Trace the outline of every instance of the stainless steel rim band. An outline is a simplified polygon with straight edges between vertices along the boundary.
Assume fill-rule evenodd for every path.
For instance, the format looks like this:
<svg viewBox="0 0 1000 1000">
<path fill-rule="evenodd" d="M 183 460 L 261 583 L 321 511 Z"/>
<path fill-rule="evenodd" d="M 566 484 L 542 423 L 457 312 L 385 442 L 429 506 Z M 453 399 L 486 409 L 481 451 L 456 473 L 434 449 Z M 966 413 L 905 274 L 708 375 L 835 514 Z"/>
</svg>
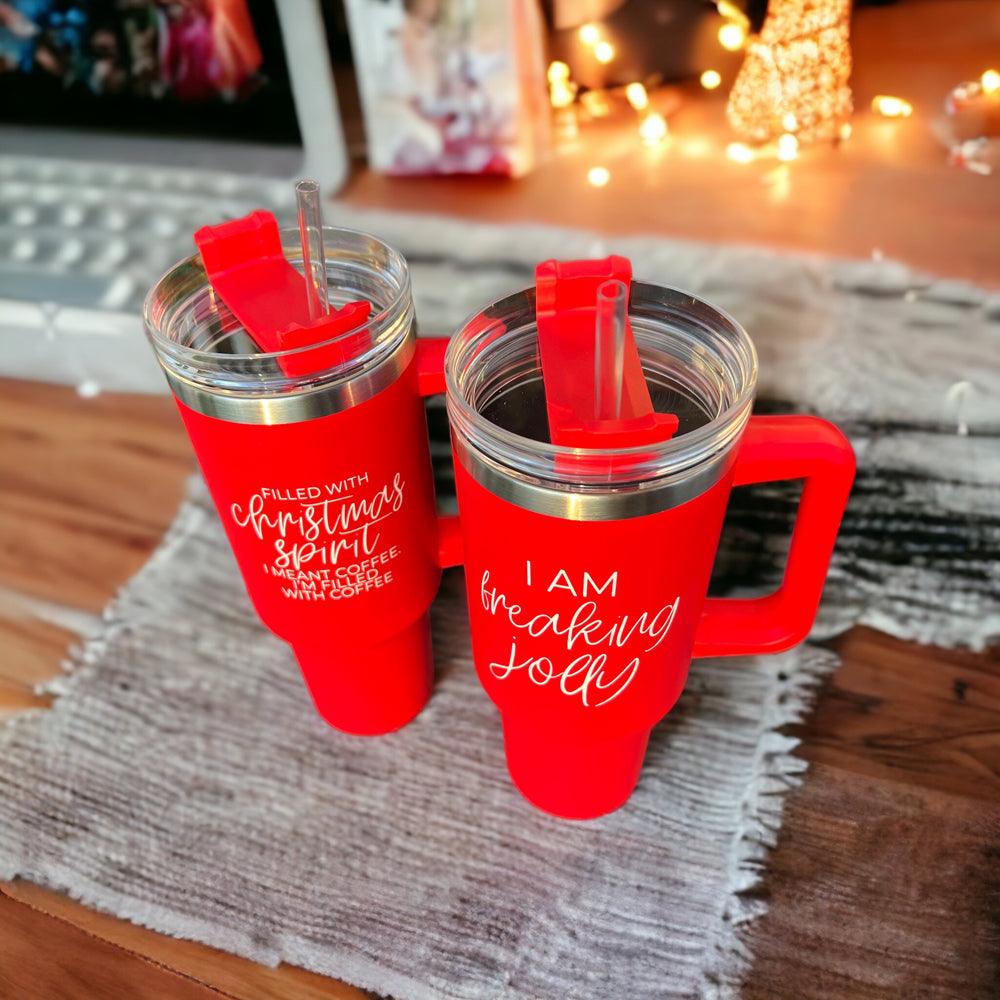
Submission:
<svg viewBox="0 0 1000 1000">
<path fill-rule="evenodd" d="M 475 481 L 500 499 L 539 514 L 579 521 L 609 521 L 645 516 L 680 506 L 714 486 L 727 472 L 735 460 L 737 448 L 730 446 L 683 478 L 667 477 L 667 482 L 596 490 L 592 492 L 561 490 L 515 476 L 464 441 L 460 434 L 453 434 L 457 456 Z M 189 408 L 204 415 L 236 423 L 266 425 L 294 423 L 338 413 L 364 402 L 392 384 L 412 361 L 416 350 L 413 334 L 405 336 L 389 356 L 366 371 L 311 390 L 263 397 L 209 390 L 164 367 L 168 383 L 177 399 Z"/>
<path fill-rule="evenodd" d="M 208 416 L 236 423 L 269 425 L 293 423 L 338 413 L 364 402 L 392 384 L 406 368 L 415 354 L 415 342 L 412 334 L 407 334 L 390 355 L 369 369 L 337 381 L 308 390 L 272 396 L 253 396 L 232 392 L 213 391 L 186 379 L 164 366 L 166 378 L 176 398 L 192 410 Z"/>
<path fill-rule="evenodd" d="M 491 462 L 454 434 L 456 453 L 463 466 L 476 482 L 500 499 L 536 513 L 570 520 L 589 521 L 621 520 L 658 513 L 681 505 L 704 493 L 722 479 L 734 464 L 738 450 L 738 443 L 725 448 L 720 454 L 701 464 L 686 477 L 657 485 L 656 481 L 644 486 L 628 486 L 593 492 L 574 492 L 555 489 L 520 479 Z"/>
</svg>

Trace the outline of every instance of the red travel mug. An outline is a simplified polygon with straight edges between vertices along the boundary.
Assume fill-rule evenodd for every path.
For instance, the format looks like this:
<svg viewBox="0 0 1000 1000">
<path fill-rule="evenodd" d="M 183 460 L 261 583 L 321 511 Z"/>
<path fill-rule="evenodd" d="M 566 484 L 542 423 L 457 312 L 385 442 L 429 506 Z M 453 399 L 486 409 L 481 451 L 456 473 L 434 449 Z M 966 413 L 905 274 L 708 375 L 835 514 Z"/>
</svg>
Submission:
<svg viewBox="0 0 1000 1000">
<path fill-rule="evenodd" d="M 751 410 L 757 377 L 756 351 L 744 330 L 729 316 L 686 293 L 634 281 L 627 312 L 655 412 L 678 416 L 676 432 L 665 440 L 600 450 L 554 445 L 549 441 L 534 288 L 503 299 L 470 320 L 449 343 L 445 366 L 474 656 L 478 676 L 502 717 L 508 767 L 515 784 L 533 804 L 563 818 L 594 818 L 624 804 L 638 780 L 651 728 L 669 712 L 683 689 L 692 657 L 778 652 L 803 640 L 812 625 L 855 466 L 852 449 L 837 427 L 808 416 L 752 417 Z M 729 493 L 734 485 L 799 478 L 804 486 L 783 584 L 768 597 L 744 600 L 706 598 Z"/>
<path fill-rule="evenodd" d="M 319 713 L 333 726 L 349 733 L 378 734 L 398 729 L 419 713 L 430 695 L 433 674 L 428 614 L 454 525 L 437 517 L 422 396 L 438 389 L 443 341 L 416 340 L 408 270 L 401 254 L 363 233 L 325 228 L 325 262 L 332 305 L 362 300 L 372 306 L 365 324 L 327 342 L 262 354 L 210 284 L 199 255 L 178 263 L 150 290 L 145 309 L 146 330 L 171 388 L 255 608 L 266 627 L 292 646 Z M 285 258 L 302 268 L 298 231 L 280 235 Z"/>
</svg>

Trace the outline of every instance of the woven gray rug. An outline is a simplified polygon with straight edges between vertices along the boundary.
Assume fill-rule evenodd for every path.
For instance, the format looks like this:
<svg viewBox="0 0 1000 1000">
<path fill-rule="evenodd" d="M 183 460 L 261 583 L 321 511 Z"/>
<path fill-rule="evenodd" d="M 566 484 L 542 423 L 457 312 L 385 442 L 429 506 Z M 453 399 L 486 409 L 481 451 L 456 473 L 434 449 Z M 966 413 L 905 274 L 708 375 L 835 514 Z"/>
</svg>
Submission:
<svg viewBox="0 0 1000 1000">
<path fill-rule="evenodd" d="M 19 717 L 0 730 L 0 879 L 21 876 L 162 932 L 194 939 L 268 963 L 289 962 L 398 998 L 486 999 L 732 997 L 748 960 L 739 929 L 763 908 L 750 894 L 779 826 L 783 798 L 805 767 L 791 752 L 796 742 L 775 730 L 802 717 L 817 683 L 835 664 L 831 653 L 808 647 L 778 657 L 696 663 L 682 701 L 655 733 L 640 785 L 626 808 L 597 821 L 574 823 L 549 818 L 526 803 L 507 780 L 496 712 L 477 684 L 470 657 L 462 576 L 448 573 L 433 611 L 439 681 L 431 704 L 414 723 L 392 736 L 366 740 L 336 733 L 315 715 L 291 653 L 256 622 L 205 488 L 197 481 L 162 546 L 106 612 L 103 629 L 74 656 L 72 672 L 51 686 L 61 695 L 50 709 Z"/>
</svg>

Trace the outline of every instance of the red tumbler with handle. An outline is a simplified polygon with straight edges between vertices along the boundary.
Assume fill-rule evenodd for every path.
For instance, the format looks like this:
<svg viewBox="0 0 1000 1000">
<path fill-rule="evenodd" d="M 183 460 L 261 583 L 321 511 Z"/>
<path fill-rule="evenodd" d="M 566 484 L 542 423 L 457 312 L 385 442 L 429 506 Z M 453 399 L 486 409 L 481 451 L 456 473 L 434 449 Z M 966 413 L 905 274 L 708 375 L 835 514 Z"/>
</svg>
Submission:
<svg viewBox="0 0 1000 1000">
<path fill-rule="evenodd" d="M 500 300 L 469 321 L 452 339 L 445 363 L 475 665 L 481 682 L 501 713 L 508 766 L 515 784 L 532 803 L 563 818 L 593 818 L 623 805 L 638 779 L 651 729 L 669 712 L 683 689 L 692 657 L 779 652 L 803 640 L 812 625 L 855 467 L 852 449 L 837 427 L 808 416 L 752 417 L 758 358 L 745 331 L 728 315 L 681 291 L 631 281 L 626 262 L 612 260 L 540 265 L 537 287 Z M 803 480 L 803 491 L 783 583 L 771 596 L 745 600 L 707 598 L 707 590 L 731 487 L 781 479 Z M 618 299 L 622 318 L 609 326 L 600 315 Z"/>
<path fill-rule="evenodd" d="M 427 375 L 440 370 L 443 342 L 416 339 L 407 265 L 400 254 L 371 235 L 324 228 L 320 257 L 306 231 L 279 231 L 265 212 L 197 234 L 202 253 L 179 263 L 152 288 L 144 309 L 147 332 L 170 385 L 257 613 L 268 628 L 291 645 L 319 712 L 334 727 L 355 734 L 379 734 L 397 729 L 418 714 L 430 695 L 433 673 L 428 615 L 454 530 L 436 516 L 423 397 L 439 382 Z M 324 282 L 309 280 L 319 268 Z"/>
</svg>

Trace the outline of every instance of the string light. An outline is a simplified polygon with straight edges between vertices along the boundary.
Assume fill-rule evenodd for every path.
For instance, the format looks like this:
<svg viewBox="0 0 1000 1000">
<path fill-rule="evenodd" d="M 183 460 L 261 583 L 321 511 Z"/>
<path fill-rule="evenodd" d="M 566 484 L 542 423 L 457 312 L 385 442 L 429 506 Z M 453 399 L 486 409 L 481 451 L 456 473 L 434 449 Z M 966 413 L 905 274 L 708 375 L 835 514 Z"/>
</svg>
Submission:
<svg viewBox="0 0 1000 1000">
<path fill-rule="evenodd" d="M 716 6 L 719 14 L 728 20 L 735 22 L 745 29 L 749 29 L 750 23 L 749 19 L 742 9 L 727 0 L 718 0 Z"/>
<path fill-rule="evenodd" d="M 599 188 L 605 187 L 609 183 L 611 176 L 610 172 L 606 167 L 600 166 L 594 166 L 589 169 L 587 176 L 588 183 L 592 186 Z"/>
<path fill-rule="evenodd" d="M 576 84 L 569 79 L 570 71 L 569 67 L 566 63 L 559 61 L 554 61 L 548 66 L 547 77 L 549 84 L 549 94 L 552 107 L 559 110 L 569 108 L 575 100 L 578 88 Z"/>
<path fill-rule="evenodd" d="M 665 139 L 668 133 L 668 124 L 662 115 L 656 112 L 649 112 L 642 121 L 639 128 L 639 133 L 643 143 L 649 146 L 656 146 Z"/>
<path fill-rule="evenodd" d="M 873 98 L 871 106 L 873 111 L 885 117 L 894 118 L 906 118 L 912 114 L 913 108 L 909 102 L 902 98 L 890 95 L 877 95 Z"/>
<path fill-rule="evenodd" d="M 581 97 L 581 102 L 586 112 L 593 118 L 599 118 L 607 116 L 610 112 L 610 106 L 604 91 L 600 90 L 591 90 L 584 93 Z"/>
<path fill-rule="evenodd" d="M 568 81 L 570 74 L 570 67 L 564 62 L 557 60 L 550 63 L 547 72 L 547 79 L 550 84 Z"/>
<path fill-rule="evenodd" d="M 577 88 L 575 84 L 564 81 L 556 81 L 549 86 L 550 102 L 553 108 L 558 109 L 564 109 L 570 107 L 574 102 L 577 92 Z"/>
<path fill-rule="evenodd" d="M 760 34 L 749 40 L 746 57 L 731 91 L 727 108 L 727 116 L 732 127 L 744 139 L 757 143 L 768 142 L 789 131 L 785 126 L 785 115 L 793 114 L 797 125 L 795 133 L 800 143 L 837 138 L 852 109 L 850 85 L 851 57 L 849 42 L 850 0 L 814 0 L 806 5 L 798 0 L 771 0 Z"/>
<path fill-rule="evenodd" d="M 982 90 L 985 94 L 993 94 L 1000 90 L 1000 73 L 995 69 L 988 69 L 981 74 L 980 82 Z"/>
<path fill-rule="evenodd" d="M 644 85 L 639 82 L 635 82 L 628 85 L 625 91 L 627 100 L 634 110 L 641 112 L 647 109 L 649 105 L 649 101 L 648 94 Z"/>
<path fill-rule="evenodd" d="M 561 109 L 554 117 L 553 125 L 555 138 L 561 142 L 568 142 L 577 138 L 579 129 L 576 115 L 569 109 Z"/>
<path fill-rule="evenodd" d="M 594 55 L 598 62 L 605 65 L 611 62 L 615 57 L 616 51 L 613 45 L 606 41 L 600 41 L 594 47 Z"/>
<path fill-rule="evenodd" d="M 790 161 L 796 159 L 798 155 L 798 148 L 799 144 L 796 136 L 790 133 L 784 133 L 779 137 L 777 145 L 777 158 L 782 161 Z"/>
<path fill-rule="evenodd" d="M 727 22 L 720 27 L 718 33 L 718 39 L 722 47 L 730 51 L 737 51 L 742 48 L 746 40 L 746 32 L 742 25 L 734 22 Z"/>
<path fill-rule="evenodd" d="M 770 0 L 768 14 L 759 35 L 750 35 L 750 19 L 729 0 L 717 0 L 716 7 L 725 20 L 718 32 L 719 45 L 732 52 L 746 47 L 747 55 L 728 100 L 727 115 L 735 130 L 752 142 L 730 142 L 725 149 L 726 158 L 738 164 L 750 164 L 763 155 L 783 160 L 780 177 L 787 190 L 790 167 L 783 165 L 798 158 L 801 144 L 819 139 L 845 140 L 851 136 L 850 114 L 853 109 L 849 81 L 851 65 L 848 30 L 850 0 L 813 0 L 805 6 L 798 0 Z M 549 64 L 547 75 L 552 106 L 577 119 L 569 107 L 579 98 L 584 117 L 602 117 L 611 112 L 606 91 L 590 90 L 579 94 L 568 64 L 557 60 Z M 638 132 L 641 143 L 654 148 L 671 136 L 668 122 L 660 112 L 650 110 L 650 95 L 643 83 L 636 81 L 624 87 L 625 98 L 640 118 Z M 598 23 L 586 23 L 578 29 L 579 42 L 591 49 L 595 61 L 608 66 L 618 54 Z M 909 116 L 913 107 L 903 99 L 881 94 L 872 103 L 873 110 L 888 116 Z M 599 165 L 587 169 L 587 184 L 600 189 L 611 182 L 611 170 Z M 710 68 L 700 73 L 700 84 L 706 90 L 717 90 L 723 82 L 721 72 Z M 983 92 L 1000 92 L 1000 70 L 985 70 L 980 80 Z M 688 150 L 683 142 L 677 149 L 684 155 L 704 155 L 707 149 Z"/>
<path fill-rule="evenodd" d="M 734 142 L 727 145 L 726 150 L 726 156 L 733 161 L 740 163 L 750 163 L 754 158 L 754 152 L 746 143 Z"/>
<path fill-rule="evenodd" d="M 787 200 L 791 191 L 791 170 L 787 164 L 782 163 L 771 170 L 761 179 L 768 191 L 771 202 L 781 203 Z"/>
</svg>

